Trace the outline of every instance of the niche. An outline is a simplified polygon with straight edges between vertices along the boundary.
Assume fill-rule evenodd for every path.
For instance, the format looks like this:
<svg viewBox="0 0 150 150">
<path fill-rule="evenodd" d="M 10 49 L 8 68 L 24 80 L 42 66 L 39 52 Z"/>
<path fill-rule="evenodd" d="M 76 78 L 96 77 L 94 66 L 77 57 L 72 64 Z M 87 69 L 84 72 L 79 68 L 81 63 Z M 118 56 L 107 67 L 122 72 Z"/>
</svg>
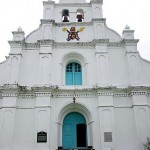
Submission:
<svg viewBox="0 0 150 150">
<path fill-rule="evenodd" d="M 69 22 L 69 10 L 65 9 L 62 11 L 62 22 Z"/>
<path fill-rule="evenodd" d="M 77 12 L 77 17 L 76 15 L 77 22 L 83 22 L 84 18 L 84 13 L 82 9 L 78 9 Z"/>
</svg>

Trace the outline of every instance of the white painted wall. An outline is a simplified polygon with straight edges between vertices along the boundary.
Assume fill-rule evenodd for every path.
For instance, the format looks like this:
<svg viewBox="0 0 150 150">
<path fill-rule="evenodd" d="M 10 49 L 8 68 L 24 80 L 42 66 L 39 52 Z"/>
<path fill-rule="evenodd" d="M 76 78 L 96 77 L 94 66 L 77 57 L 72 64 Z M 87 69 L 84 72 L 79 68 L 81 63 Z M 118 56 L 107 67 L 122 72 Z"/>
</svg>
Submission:
<svg viewBox="0 0 150 150">
<path fill-rule="evenodd" d="M 62 146 L 62 125 L 64 117 L 69 113 L 76 111 L 82 114 L 85 118 L 87 123 L 88 141 L 88 145 L 91 146 L 96 150 L 116 150 L 125 149 L 123 150 L 143 149 L 142 144 L 150 134 L 150 107 L 149 88 L 150 82 L 149 78 L 150 74 L 150 62 L 142 59 L 139 54 L 137 48 L 137 41 L 134 37 L 134 32 L 129 29 L 124 29 L 122 37 L 117 33 L 106 26 L 105 19 L 102 19 L 102 8 L 101 3 L 94 2 L 90 4 L 86 3 L 74 4 L 69 3 L 67 4 L 62 0 L 60 4 L 56 4 L 51 1 L 44 2 L 44 17 L 38 29 L 32 32 L 26 37 L 24 37 L 24 32 L 19 30 L 13 33 L 13 41 L 10 41 L 10 54 L 6 61 L 0 64 L 0 149 L 5 150 L 56 150 L 58 146 Z M 82 72 L 83 86 L 65 86 L 65 67 L 70 62 L 78 62 L 82 67 Z M 78 33 L 81 40 L 67 41 L 68 33 L 61 30 L 65 27 L 70 31 L 71 26 L 77 29 L 84 27 L 83 31 Z M 45 131 L 48 135 L 47 143 L 39 144 L 36 140 L 38 131 Z M 61 23 L 61 13 L 64 8 L 70 10 L 70 23 Z M 85 21 L 81 23 L 75 22 L 76 12 L 79 8 L 84 10 Z M 104 142 L 104 132 L 112 132 L 113 142 Z M 73 97 L 76 97 L 76 104 L 73 103 Z"/>
</svg>

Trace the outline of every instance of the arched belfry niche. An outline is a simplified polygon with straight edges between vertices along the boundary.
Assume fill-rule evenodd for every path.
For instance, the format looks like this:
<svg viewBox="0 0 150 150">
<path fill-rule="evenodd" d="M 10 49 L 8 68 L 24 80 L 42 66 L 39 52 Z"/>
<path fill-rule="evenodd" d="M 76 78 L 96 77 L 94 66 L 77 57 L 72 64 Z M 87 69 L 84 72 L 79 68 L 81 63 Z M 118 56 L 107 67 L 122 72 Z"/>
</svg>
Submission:
<svg viewBox="0 0 150 150">
<path fill-rule="evenodd" d="M 58 133 L 58 146 L 62 146 L 63 144 L 63 139 L 62 141 L 63 135 L 63 126 L 64 120 L 68 115 L 72 113 L 76 113 L 82 115 L 85 119 L 87 130 L 87 145 L 93 145 L 93 138 L 92 127 L 93 121 L 91 112 L 85 105 L 78 103 L 70 103 L 63 107 L 62 108 L 59 113 L 58 116 L 58 131 L 57 129 Z"/>
<path fill-rule="evenodd" d="M 60 64 L 61 64 L 62 73 L 61 77 L 61 81 L 62 85 L 66 85 L 66 68 L 68 64 L 72 63 L 76 63 L 80 65 L 81 66 L 82 74 L 82 85 L 87 85 L 87 62 L 84 56 L 78 53 L 74 52 L 70 53 L 68 53 L 63 56 Z"/>
</svg>

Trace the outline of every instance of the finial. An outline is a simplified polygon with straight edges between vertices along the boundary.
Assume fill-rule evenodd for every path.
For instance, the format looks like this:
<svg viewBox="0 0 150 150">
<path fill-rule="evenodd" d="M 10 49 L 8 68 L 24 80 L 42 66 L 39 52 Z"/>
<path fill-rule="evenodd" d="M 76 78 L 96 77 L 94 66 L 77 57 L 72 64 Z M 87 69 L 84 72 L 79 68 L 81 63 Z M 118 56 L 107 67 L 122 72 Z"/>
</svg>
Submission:
<svg viewBox="0 0 150 150">
<path fill-rule="evenodd" d="M 18 27 L 17 31 L 20 32 L 22 32 L 22 28 L 20 27 Z"/>
<path fill-rule="evenodd" d="M 126 30 L 130 30 L 130 29 L 129 25 L 126 25 L 124 29 Z"/>
</svg>

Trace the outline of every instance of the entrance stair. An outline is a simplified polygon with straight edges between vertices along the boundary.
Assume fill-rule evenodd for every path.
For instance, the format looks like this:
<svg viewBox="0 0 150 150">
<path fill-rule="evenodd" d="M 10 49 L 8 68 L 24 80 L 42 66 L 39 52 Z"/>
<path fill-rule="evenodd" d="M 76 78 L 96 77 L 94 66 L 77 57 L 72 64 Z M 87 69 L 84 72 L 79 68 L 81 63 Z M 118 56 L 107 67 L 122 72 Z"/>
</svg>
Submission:
<svg viewBox="0 0 150 150">
<path fill-rule="evenodd" d="M 61 147 L 58 147 L 58 150 L 96 150 L 92 148 L 94 147 L 90 146 L 88 146 L 88 149 L 87 147 L 83 148 L 77 148 L 69 149 L 65 149 Z"/>
</svg>

